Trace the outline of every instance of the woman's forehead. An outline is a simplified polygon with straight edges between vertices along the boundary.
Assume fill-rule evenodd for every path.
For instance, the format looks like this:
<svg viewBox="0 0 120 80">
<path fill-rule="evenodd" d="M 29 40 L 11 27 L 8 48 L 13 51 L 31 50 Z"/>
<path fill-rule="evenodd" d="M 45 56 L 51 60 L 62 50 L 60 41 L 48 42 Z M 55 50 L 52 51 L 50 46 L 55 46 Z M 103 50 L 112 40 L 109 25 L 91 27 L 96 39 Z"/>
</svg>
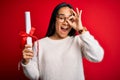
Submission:
<svg viewBox="0 0 120 80">
<path fill-rule="evenodd" d="M 58 13 L 59 15 L 68 16 L 72 14 L 71 11 L 72 10 L 68 7 L 63 7 L 59 9 Z"/>
</svg>

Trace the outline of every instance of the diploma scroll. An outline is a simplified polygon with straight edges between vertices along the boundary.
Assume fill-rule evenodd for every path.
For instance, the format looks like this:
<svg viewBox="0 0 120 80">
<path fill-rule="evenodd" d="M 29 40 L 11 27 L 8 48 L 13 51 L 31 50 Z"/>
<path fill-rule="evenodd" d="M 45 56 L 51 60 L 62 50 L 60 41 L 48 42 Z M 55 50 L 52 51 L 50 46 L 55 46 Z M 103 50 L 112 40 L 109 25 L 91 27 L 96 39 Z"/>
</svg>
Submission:
<svg viewBox="0 0 120 80">
<path fill-rule="evenodd" d="M 29 34 L 31 29 L 31 23 L 30 12 L 28 11 L 25 12 L 25 17 L 26 29 L 26 33 Z M 27 44 L 28 44 L 32 46 L 32 37 L 27 37 Z"/>
</svg>

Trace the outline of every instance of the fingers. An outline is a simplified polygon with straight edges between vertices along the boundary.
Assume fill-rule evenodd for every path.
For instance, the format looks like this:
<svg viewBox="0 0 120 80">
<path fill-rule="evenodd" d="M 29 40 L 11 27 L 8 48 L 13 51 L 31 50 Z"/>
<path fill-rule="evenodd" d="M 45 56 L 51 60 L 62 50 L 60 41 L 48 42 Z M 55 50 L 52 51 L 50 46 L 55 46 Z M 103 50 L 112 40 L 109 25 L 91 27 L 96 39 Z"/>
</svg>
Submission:
<svg viewBox="0 0 120 80">
<path fill-rule="evenodd" d="M 67 20 L 68 24 L 71 26 L 73 21 L 71 20 Z"/>
<path fill-rule="evenodd" d="M 32 58 L 34 55 L 31 53 L 23 53 L 23 59 L 27 60 Z"/>
<path fill-rule="evenodd" d="M 79 16 L 80 13 L 78 8 L 76 8 L 77 13 Z"/>
<path fill-rule="evenodd" d="M 32 58 L 33 56 L 33 51 L 29 49 L 25 48 L 23 51 L 23 56 L 24 60 L 26 58 Z"/>
<path fill-rule="evenodd" d="M 33 55 L 33 50 L 28 48 L 32 48 L 33 47 L 29 45 L 25 45 L 25 47 L 22 52 L 23 53 L 23 57 L 24 61 L 25 64 L 29 62 L 29 60 L 33 58 L 34 54 Z"/>
<path fill-rule="evenodd" d="M 72 9 L 71 8 L 71 12 L 73 15 L 69 17 L 68 22 L 71 27 L 78 31 L 80 27 L 81 29 L 82 25 L 81 17 L 82 13 L 82 10 L 80 10 L 77 8 L 76 7 L 76 12 Z"/>
<path fill-rule="evenodd" d="M 72 14 L 72 16 L 70 16 L 68 20 L 72 22 L 72 24 L 75 20 L 75 18 Z"/>
<path fill-rule="evenodd" d="M 80 10 L 80 15 L 79 13 L 80 17 L 82 14 L 82 10 Z"/>
<path fill-rule="evenodd" d="M 33 51 L 31 49 L 27 48 L 26 47 L 23 51 L 23 53 L 33 53 Z"/>
<path fill-rule="evenodd" d="M 25 48 L 32 48 L 32 46 L 31 45 L 27 45 L 26 43 Z"/>
<path fill-rule="evenodd" d="M 76 9 L 77 13 L 80 17 L 82 13 L 82 10 L 79 10 L 77 7 Z"/>
<path fill-rule="evenodd" d="M 76 9 L 76 13 L 72 8 L 71 11 L 74 17 L 75 16 L 76 17 L 81 16 L 82 12 L 82 10 L 79 10 L 77 7 Z"/>
<path fill-rule="evenodd" d="M 71 17 L 71 19 L 67 20 L 68 24 L 74 29 L 75 29 L 76 24 L 74 19 Z"/>
<path fill-rule="evenodd" d="M 76 16 L 77 14 L 72 8 L 71 10 L 71 14 L 72 12 L 73 16 Z"/>
</svg>

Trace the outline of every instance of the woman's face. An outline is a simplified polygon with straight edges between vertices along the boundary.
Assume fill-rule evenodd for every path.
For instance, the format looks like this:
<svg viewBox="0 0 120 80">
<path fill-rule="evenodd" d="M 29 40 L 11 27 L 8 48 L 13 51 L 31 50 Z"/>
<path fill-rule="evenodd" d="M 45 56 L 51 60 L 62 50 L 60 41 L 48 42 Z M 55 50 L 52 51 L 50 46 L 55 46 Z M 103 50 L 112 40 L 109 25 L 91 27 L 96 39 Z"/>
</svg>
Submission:
<svg viewBox="0 0 120 80">
<path fill-rule="evenodd" d="M 71 29 L 71 28 L 67 21 L 72 15 L 71 10 L 69 7 L 63 7 L 59 9 L 58 14 L 56 18 L 56 24 L 55 25 L 56 29 L 55 33 L 56 37 L 61 38 L 66 38 L 68 35 Z"/>
</svg>

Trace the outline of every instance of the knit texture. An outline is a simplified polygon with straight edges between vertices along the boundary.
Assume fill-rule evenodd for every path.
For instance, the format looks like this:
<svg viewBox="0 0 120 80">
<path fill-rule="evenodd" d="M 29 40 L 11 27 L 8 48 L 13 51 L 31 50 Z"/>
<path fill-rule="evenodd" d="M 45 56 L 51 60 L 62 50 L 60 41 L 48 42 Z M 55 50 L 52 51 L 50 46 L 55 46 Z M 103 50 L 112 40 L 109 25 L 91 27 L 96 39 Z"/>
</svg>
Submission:
<svg viewBox="0 0 120 80">
<path fill-rule="evenodd" d="M 27 65 L 22 64 L 25 75 L 31 79 L 32 80 L 38 80 L 36 79 L 41 78 L 43 80 L 85 80 L 84 75 L 83 65 L 82 58 L 84 57 L 88 60 L 94 62 L 100 62 L 103 58 L 103 56 L 104 52 L 102 48 L 99 44 L 97 40 L 96 40 L 88 31 L 83 34 L 79 35 L 78 35 L 74 37 L 69 37 L 69 36 L 64 39 L 58 40 L 53 40 L 48 37 L 43 38 L 38 41 L 39 43 L 39 56 L 36 56 L 36 42 L 35 44 L 33 50 L 34 48 L 34 56 Z M 39 59 L 39 60 L 37 59 L 38 57 Z M 39 66 L 38 64 L 39 62 Z"/>
</svg>

